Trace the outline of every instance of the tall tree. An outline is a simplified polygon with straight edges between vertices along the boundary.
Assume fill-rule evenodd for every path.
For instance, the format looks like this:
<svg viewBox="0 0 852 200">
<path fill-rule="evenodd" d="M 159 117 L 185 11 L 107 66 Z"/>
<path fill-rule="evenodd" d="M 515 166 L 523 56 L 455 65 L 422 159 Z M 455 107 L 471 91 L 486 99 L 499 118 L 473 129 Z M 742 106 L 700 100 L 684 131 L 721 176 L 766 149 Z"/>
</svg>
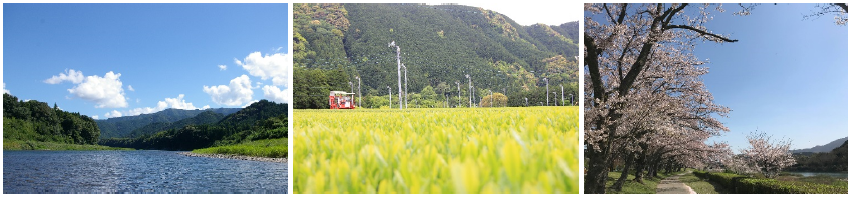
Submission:
<svg viewBox="0 0 852 200">
<path fill-rule="evenodd" d="M 585 132 L 589 169 L 585 178 L 585 193 L 606 193 L 605 184 L 614 153 L 614 145 L 620 139 L 635 139 L 644 138 L 652 143 L 652 138 L 645 138 L 646 134 L 688 134 L 711 135 L 727 129 L 714 119 L 712 114 L 725 115 L 729 109 L 712 103 L 712 94 L 707 92 L 699 76 L 707 73 L 706 68 L 700 67 L 703 63 L 692 55 L 692 49 L 698 41 L 711 41 L 721 43 L 738 41 L 725 36 L 713 33 L 703 25 L 712 18 L 708 15 L 713 8 L 710 4 L 695 5 L 687 4 L 585 4 L 585 10 L 593 14 L 585 18 L 584 44 L 587 72 L 585 85 L 586 89 Z M 722 13 L 720 4 L 714 9 Z"/>
</svg>

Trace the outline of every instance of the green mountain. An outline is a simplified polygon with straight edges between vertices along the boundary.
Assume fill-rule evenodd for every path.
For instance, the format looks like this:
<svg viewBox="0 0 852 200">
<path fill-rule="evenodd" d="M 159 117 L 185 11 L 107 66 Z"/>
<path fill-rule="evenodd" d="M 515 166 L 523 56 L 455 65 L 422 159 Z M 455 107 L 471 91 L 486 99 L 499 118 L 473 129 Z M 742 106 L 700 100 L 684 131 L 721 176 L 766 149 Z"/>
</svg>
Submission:
<svg viewBox="0 0 852 200">
<path fill-rule="evenodd" d="M 287 137 L 287 104 L 278 104 L 264 99 L 236 112 L 223 117 L 218 122 L 205 124 L 188 122 L 198 122 L 209 121 L 217 116 L 217 113 L 205 112 L 196 117 L 173 123 L 167 126 L 150 128 L 150 130 L 163 129 L 168 126 L 172 128 L 152 134 L 141 135 L 135 138 L 118 138 L 102 139 L 99 144 L 107 146 L 143 149 L 182 150 L 190 150 L 215 146 L 234 144 L 249 141 Z M 187 124 L 181 127 L 176 127 L 177 124 Z"/>
<path fill-rule="evenodd" d="M 193 117 L 180 120 L 173 122 L 157 122 L 149 124 L 134 130 L 125 137 L 130 138 L 137 137 L 139 136 L 153 134 L 162 131 L 184 127 L 188 125 L 198 125 L 215 123 L 219 121 L 226 116 L 222 114 L 214 112 L 213 110 L 207 110 Z"/>
<path fill-rule="evenodd" d="M 111 118 L 104 120 L 96 120 L 97 124 L 101 131 L 101 138 L 122 138 L 138 136 L 140 132 L 133 133 L 134 130 L 141 128 L 153 123 L 162 123 L 156 126 L 168 126 L 168 124 L 184 119 L 193 117 L 205 111 L 210 111 L 225 115 L 239 111 L 241 108 L 222 108 L 202 110 L 186 110 L 169 108 L 155 113 L 121 117 Z M 152 129 L 150 127 L 145 129 Z"/>
<path fill-rule="evenodd" d="M 822 172 L 848 172 L 848 138 L 844 138 L 836 141 L 843 141 L 840 145 L 827 152 L 817 152 L 819 153 L 808 152 L 792 153 L 797 163 L 786 170 L 793 171 Z M 833 142 L 828 145 L 835 143 Z"/>
<path fill-rule="evenodd" d="M 529 102 L 555 102 L 554 95 L 545 91 L 562 93 L 560 85 L 565 88 L 566 98 L 571 94 L 578 96 L 578 66 L 577 62 L 579 26 L 576 21 L 557 26 L 538 25 L 520 26 L 507 16 L 492 11 L 474 7 L 455 5 L 389 4 L 294 4 L 294 107 L 299 108 L 328 108 L 328 92 L 334 90 L 355 91 L 360 78 L 364 107 L 375 107 L 388 104 L 387 98 L 372 98 L 387 94 L 388 86 L 396 96 L 398 78 L 396 49 L 388 46 L 392 42 L 400 47 L 401 62 L 407 67 L 409 102 L 412 106 L 439 107 L 468 101 L 471 91 L 475 102 L 493 92 L 506 94 L 510 106 L 522 106 Z M 469 75 L 474 89 L 468 90 L 468 81 L 465 75 Z"/>
<path fill-rule="evenodd" d="M 54 103 L 53 109 L 46 103 L 33 100 L 27 101 L 19 101 L 17 97 L 4 92 L 3 97 L 3 135 L 4 143 L 12 141 L 31 141 L 61 143 L 72 144 L 96 144 L 100 135 L 100 131 L 94 120 L 88 116 L 73 112 L 64 111 L 58 108 Z"/>
</svg>

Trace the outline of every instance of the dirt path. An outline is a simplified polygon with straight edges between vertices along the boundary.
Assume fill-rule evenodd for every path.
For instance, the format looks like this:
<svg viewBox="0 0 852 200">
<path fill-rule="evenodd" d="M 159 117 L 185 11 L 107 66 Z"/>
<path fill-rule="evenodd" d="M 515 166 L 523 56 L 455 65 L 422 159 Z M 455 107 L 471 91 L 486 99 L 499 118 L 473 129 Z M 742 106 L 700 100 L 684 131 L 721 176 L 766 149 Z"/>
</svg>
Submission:
<svg viewBox="0 0 852 200">
<path fill-rule="evenodd" d="M 683 173 L 665 178 L 657 185 L 656 192 L 658 194 L 698 194 L 688 186 L 679 180 L 681 176 L 687 173 L 691 173 L 691 170 Z"/>
</svg>

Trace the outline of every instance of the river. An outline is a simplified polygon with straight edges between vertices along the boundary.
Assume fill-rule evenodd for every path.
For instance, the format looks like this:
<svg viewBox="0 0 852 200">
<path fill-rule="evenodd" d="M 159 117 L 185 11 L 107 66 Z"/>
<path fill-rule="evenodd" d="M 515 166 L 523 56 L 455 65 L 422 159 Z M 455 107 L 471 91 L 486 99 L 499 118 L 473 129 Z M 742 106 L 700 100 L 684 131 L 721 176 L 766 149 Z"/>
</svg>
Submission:
<svg viewBox="0 0 852 200">
<path fill-rule="evenodd" d="M 845 179 L 848 178 L 848 172 L 788 172 L 791 173 L 796 174 L 800 174 L 804 177 L 818 176 L 821 175 L 829 176 L 837 178 L 841 178 Z"/>
<path fill-rule="evenodd" d="M 287 163 L 280 163 L 186 156 L 173 151 L 136 150 L 138 151 L 3 151 L 3 193 L 21 193 L 266 193 L 283 194 L 287 192 Z"/>
</svg>

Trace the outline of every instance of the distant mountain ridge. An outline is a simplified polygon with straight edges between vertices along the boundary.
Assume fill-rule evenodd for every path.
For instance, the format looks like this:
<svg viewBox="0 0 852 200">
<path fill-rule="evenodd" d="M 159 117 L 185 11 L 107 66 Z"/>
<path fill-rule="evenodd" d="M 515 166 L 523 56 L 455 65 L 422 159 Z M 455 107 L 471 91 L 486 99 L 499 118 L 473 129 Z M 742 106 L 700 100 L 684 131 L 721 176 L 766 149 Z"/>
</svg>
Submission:
<svg viewBox="0 0 852 200">
<path fill-rule="evenodd" d="M 215 146 L 237 144 L 246 141 L 281 138 L 287 137 L 287 122 L 288 104 L 276 103 L 265 100 L 261 100 L 226 116 L 209 111 L 202 112 L 195 117 L 189 118 L 172 123 L 152 123 L 144 128 L 150 134 L 144 134 L 131 138 L 107 138 L 99 140 L 99 144 L 107 146 L 141 149 L 180 150 L 190 150 Z"/>
<path fill-rule="evenodd" d="M 133 131 L 153 123 L 170 123 L 185 119 L 194 117 L 203 112 L 210 111 L 224 115 L 228 115 L 237 112 L 243 108 L 212 108 L 204 110 L 185 110 L 169 108 L 155 113 L 145 114 L 135 116 L 131 116 L 111 118 L 104 120 L 95 120 L 98 126 L 101 131 L 100 138 L 121 138 L 130 137 Z"/>
<path fill-rule="evenodd" d="M 843 137 L 845 138 L 838 139 L 824 145 L 819 145 L 811 148 L 803 149 L 792 150 L 789 152 L 794 153 L 803 153 L 810 152 L 814 153 L 825 152 L 829 152 L 836 148 L 837 148 L 844 144 L 848 139 L 848 137 Z"/>
</svg>

